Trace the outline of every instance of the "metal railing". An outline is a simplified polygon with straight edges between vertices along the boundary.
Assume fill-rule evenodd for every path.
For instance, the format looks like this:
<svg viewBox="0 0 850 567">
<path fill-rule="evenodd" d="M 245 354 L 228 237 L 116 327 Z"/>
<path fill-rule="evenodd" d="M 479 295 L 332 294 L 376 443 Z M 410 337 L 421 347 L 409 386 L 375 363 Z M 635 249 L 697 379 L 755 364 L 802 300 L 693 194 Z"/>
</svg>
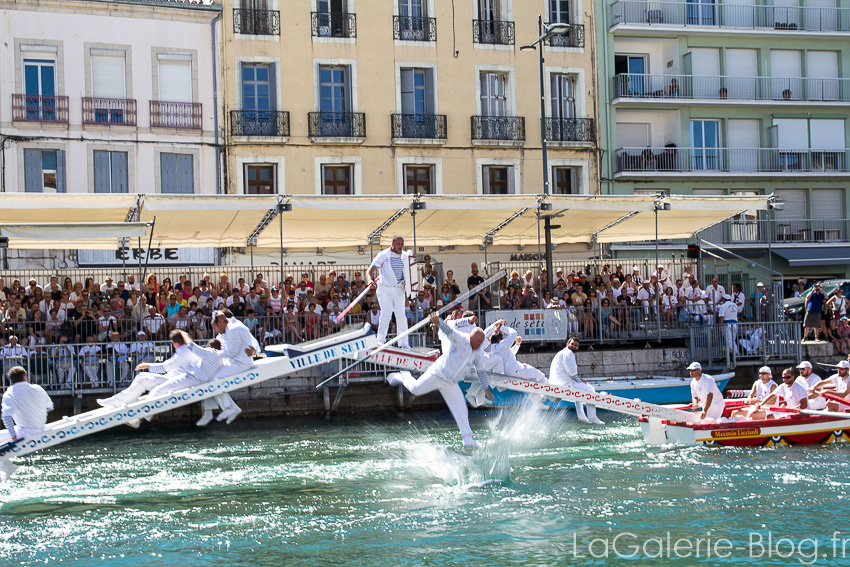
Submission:
<svg viewBox="0 0 850 567">
<path fill-rule="evenodd" d="M 675 26 L 690 26 L 792 31 L 844 32 L 850 31 L 850 8 L 818 7 L 723 4 L 671 1 L 617 0 L 611 6 L 611 25 L 626 24 Z"/>
<path fill-rule="evenodd" d="M 150 101 L 150 117 L 151 127 L 177 128 L 180 129 L 196 129 L 200 130 L 202 127 L 202 104 L 190 102 L 154 101 Z"/>
<path fill-rule="evenodd" d="M 394 39 L 409 41 L 426 41 L 433 42 L 437 40 L 437 36 L 436 19 L 429 17 L 407 16 L 393 16 L 393 31 Z"/>
<path fill-rule="evenodd" d="M 687 147 L 681 148 L 671 145 L 663 147 L 627 147 L 617 149 L 617 172 L 636 171 L 712 172 L 728 172 L 751 173 L 761 172 L 780 173 L 845 173 L 850 171 L 850 149 L 798 149 L 756 148 L 701 148 Z"/>
<path fill-rule="evenodd" d="M 500 117 L 490 116 L 471 116 L 471 131 L 472 139 L 485 140 L 506 140 L 525 141 L 525 117 L 502 116 Z"/>
<path fill-rule="evenodd" d="M 422 139 L 446 139 L 447 131 L 447 126 L 446 115 L 420 114 L 392 114 L 391 118 L 392 138 L 397 139 L 401 138 Z"/>
<path fill-rule="evenodd" d="M 596 140 L 594 120 L 589 118 L 546 118 L 546 139 L 549 141 L 569 141 L 592 142 Z"/>
<path fill-rule="evenodd" d="M 332 12 L 311 12 L 311 19 L 312 37 L 356 38 L 356 17 L 354 13 Z"/>
<path fill-rule="evenodd" d="M 279 11 L 244 9 L 235 8 L 233 11 L 234 25 L 234 33 L 254 35 L 280 35 L 280 16 Z"/>
<path fill-rule="evenodd" d="M 308 114 L 308 121 L 309 135 L 312 137 L 330 137 L 361 138 L 366 136 L 366 122 L 364 113 L 338 112 L 312 112 Z"/>
<path fill-rule="evenodd" d="M 473 20 L 473 39 L 474 43 L 485 44 L 508 45 L 513 45 L 515 42 L 514 22 L 510 21 Z"/>
<path fill-rule="evenodd" d="M 12 101 L 13 121 L 22 122 L 34 122 L 68 124 L 69 120 L 69 98 L 65 96 L 49 96 L 22 94 L 12 94 Z"/>
<path fill-rule="evenodd" d="M 725 363 L 727 368 L 733 368 L 742 360 L 762 361 L 766 365 L 771 362 L 798 361 L 802 359 L 801 334 L 801 323 L 794 321 L 778 321 L 774 322 L 749 322 L 734 324 L 718 324 L 690 327 L 689 346 L 692 360 L 707 361 L 710 365 L 717 362 Z"/>
<path fill-rule="evenodd" d="M 575 24 L 570 24 L 566 33 L 553 35 L 545 39 L 545 45 L 553 47 L 574 47 L 572 48 L 584 47 L 585 43 L 585 31 L 583 25 Z M 546 25 L 552 25 L 550 23 Z"/>
<path fill-rule="evenodd" d="M 232 110 L 230 114 L 231 120 L 231 135 L 236 136 L 288 137 L 290 133 L 290 119 L 288 111 Z"/>
<path fill-rule="evenodd" d="M 842 78 L 821 78 L 755 77 L 684 75 L 617 74 L 613 80 L 614 98 L 638 98 L 734 100 L 755 100 L 828 102 L 833 101 L 846 102 L 850 101 L 850 79 Z"/>
<path fill-rule="evenodd" d="M 82 106 L 83 124 L 118 125 L 135 126 L 137 122 L 137 105 L 136 100 L 131 99 L 95 98 L 85 97 L 82 100 Z"/>
</svg>

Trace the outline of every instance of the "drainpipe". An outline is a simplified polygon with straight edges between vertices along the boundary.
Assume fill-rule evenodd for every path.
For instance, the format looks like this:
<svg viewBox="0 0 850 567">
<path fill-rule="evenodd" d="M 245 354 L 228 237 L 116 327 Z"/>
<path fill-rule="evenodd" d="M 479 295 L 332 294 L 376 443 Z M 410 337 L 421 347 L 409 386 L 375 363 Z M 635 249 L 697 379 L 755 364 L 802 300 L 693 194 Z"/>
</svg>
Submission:
<svg viewBox="0 0 850 567">
<path fill-rule="evenodd" d="M 216 194 L 221 194 L 221 163 L 220 165 L 221 154 L 219 142 L 219 127 L 218 104 L 217 81 L 216 42 L 216 35 L 215 24 L 222 19 L 222 13 L 220 10 L 218 14 L 211 22 L 211 52 L 212 56 L 213 84 L 214 118 L 215 151 L 216 175 Z"/>
</svg>

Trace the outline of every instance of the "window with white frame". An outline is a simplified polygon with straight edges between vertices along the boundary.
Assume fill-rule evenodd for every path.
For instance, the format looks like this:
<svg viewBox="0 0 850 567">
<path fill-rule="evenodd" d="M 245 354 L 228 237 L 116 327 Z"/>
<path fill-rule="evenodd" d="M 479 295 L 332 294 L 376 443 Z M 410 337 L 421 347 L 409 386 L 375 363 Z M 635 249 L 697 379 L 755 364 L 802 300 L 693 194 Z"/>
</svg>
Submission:
<svg viewBox="0 0 850 567">
<path fill-rule="evenodd" d="M 65 151 L 59 150 L 24 149 L 24 166 L 25 192 L 40 193 L 66 193 L 65 178 Z"/>
<path fill-rule="evenodd" d="M 353 178 L 353 166 L 350 164 L 333 164 L 331 165 L 322 165 L 322 194 L 327 195 L 354 195 Z"/>
<path fill-rule="evenodd" d="M 161 192 L 164 194 L 194 194 L 194 174 L 193 155 L 189 154 L 165 153 L 160 153 L 161 181 Z"/>
<path fill-rule="evenodd" d="M 159 100 L 173 102 L 189 102 L 193 101 L 192 74 L 192 54 L 159 53 L 157 57 L 158 61 L 158 74 Z"/>
<path fill-rule="evenodd" d="M 105 151 L 95 150 L 93 153 L 93 161 L 94 193 L 128 193 L 128 153 L 117 151 Z"/>
<path fill-rule="evenodd" d="M 482 171 L 482 193 L 485 195 L 506 195 L 516 193 L 514 177 L 514 166 L 508 165 L 484 165 Z"/>
<path fill-rule="evenodd" d="M 573 167 L 556 166 L 552 168 L 551 177 L 551 193 L 557 195 L 563 195 L 576 194 L 580 193 L 578 182 L 578 172 L 577 168 Z"/>
<path fill-rule="evenodd" d="M 570 14 L 570 0 L 549 0 L 549 23 L 562 23 L 567 24 L 571 23 Z"/>
<path fill-rule="evenodd" d="M 404 190 L 405 194 L 434 194 L 434 166 L 429 164 L 412 164 L 410 165 L 404 165 Z"/>
<path fill-rule="evenodd" d="M 276 177 L 275 164 L 244 164 L 244 175 L 245 185 L 244 190 L 245 194 L 260 195 L 269 195 L 276 194 L 275 183 Z"/>
</svg>

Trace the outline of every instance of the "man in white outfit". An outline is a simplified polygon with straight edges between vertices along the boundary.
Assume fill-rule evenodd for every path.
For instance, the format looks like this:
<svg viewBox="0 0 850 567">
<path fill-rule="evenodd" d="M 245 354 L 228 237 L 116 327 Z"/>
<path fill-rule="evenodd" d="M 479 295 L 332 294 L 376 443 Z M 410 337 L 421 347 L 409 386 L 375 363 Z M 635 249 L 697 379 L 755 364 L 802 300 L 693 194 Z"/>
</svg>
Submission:
<svg viewBox="0 0 850 567">
<path fill-rule="evenodd" d="M 692 409 L 700 409 L 703 411 L 694 413 L 698 423 L 707 419 L 717 420 L 721 418 L 725 408 L 725 404 L 722 394 L 712 376 L 702 373 L 701 364 L 698 362 L 692 362 L 688 367 L 692 380 L 690 386 L 692 397 Z"/>
<path fill-rule="evenodd" d="M 19 365 L 9 370 L 8 375 L 11 385 L 2 396 L 2 421 L 5 426 L 10 437 L 9 441 L 37 434 L 44 430 L 47 419 L 47 413 L 54 409 L 53 402 L 45 391 L 38 385 L 28 383 L 26 370 Z"/>
<path fill-rule="evenodd" d="M 815 387 L 822 381 L 821 377 L 813 372 L 812 364 L 808 361 L 803 361 L 796 367 L 800 374 L 795 381 L 805 388 L 809 392 L 808 401 L 808 409 L 817 410 L 822 410 L 826 409 L 826 399 L 814 391 Z"/>
<path fill-rule="evenodd" d="M 215 311 L 213 316 L 212 327 L 222 345 L 221 357 L 229 361 L 229 371 L 234 373 L 252 366 L 254 353 L 259 352 L 260 348 L 255 338 L 247 327 L 239 321 L 227 310 Z M 217 406 L 222 410 L 216 419 L 231 424 L 242 411 L 227 392 L 202 401 L 204 413 L 197 423 L 198 426 L 205 426 L 211 422 L 213 417 L 213 411 Z"/>
<path fill-rule="evenodd" d="M 150 391 L 150 395 L 154 396 L 202 384 L 211 381 L 225 364 L 220 352 L 221 344 L 218 339 L 211 340 L 208 347 L 201 347 L 194 343 L 188 334 L 181 331 L 186 348 L 192 354 L 198 358 L 198 362 L 190 367 L 186 372 L 173 375 Z"/>
<path fill-rule="evenodd" d="M 517 331 L 506 325 L 505 319 L 500 319 L 483 331 L 491 343 L 485 349 L 485 365 L 488 358 L 499 358 L 502 363 L 495 366 L 501 366 L 503 374 L 537 382 L 547 381 L 545 375 L 538 369 L 532 366 L 518 361 L 513 347 L 515 342 L 518 344 L 522 342 L 522 338 L 518 336 Z"/>
<path fill-rule="evenodd" d="M 385 343 L 392 315 L 395 314 L 398 335 L 407 331 L 408 327 L 405 311 L 405 294 L 410 276 L 406 258 L 403 252 L 404 239 L 400 236 L 394 236 L 391 247 L 380 252 L 373 261 L 368 271 L 369 283 L 373 288 L 377 286 L 376 294 L 380 305 L 380 319 L 377 336 L 379 345 Z M 408 337 L 403 337 L 398 343 L 401 348 L 410 348 Z M 380 279 L 376 284 L 376 280 L 380 274 Z"/>
<path fill-rule="evenodd" d="M 73 385 L 76 370 L 75 367 L 76 352 L 75 348 L 67 343 L 67 337 L 61 335 L 59 345 L 52 347 L 52 357 L 57 360 L 55 369 L 57 376 L 57 383 L 69 386 Z"/>
<path fill-rule="evenodd" d="M 575 338 L 569 338 L 566 348 L 557 353 L 553 359 L 550 367 L 549 382 L 555 386 L 566 387 L 589 392 L 596 392 L 595 387 L 578 378 L 578 369 L 575 354 L 579 349 L 579 341 Z M 580 422 L 605 425 L 596 415 L 596 406 L 587 403 L 585 415 L 585 403 L 576 401 L 575 404 L 577 416 Z"/>
<path fill-rule="evenodd" d="M 485 339 L 484 333 L 480 328 L 476 328 L 468 335 L 460 332 L 441 320 L 436 313 L 429 315 L 431 324 L 437 325 L 446 337 L 450 347 L 434 362 L 420 378 L 416 379 L 407 371 L 395 372 L 388 375 L 387 380 L 390 385 L 395 386 L 402 384 L 413 394 L 419 396 L 438 390 L 442 395 L 460 430 L 464 446 L 477 448 L 481 445 L 473 438 L 468 418 L 468 408 L 459 384 L 463 378 L 468 365 L 473 364 L 480 384 L 485 391 L 489 390 L 488 376 L 484 367 L 482 345 Z"/>
<path fill-rule="evenodd" d="M 736 340 L 737 336 L 738 314 L 738 309 L 736 304 L 730 300 L 733 298 L 729 294 L 725 294 L 720 297 L 717 307 L 717 311 L 718 323 L 724 324 L 727 348 L 733 352 L 737 352 L 737 345 Z"/>
</svg>

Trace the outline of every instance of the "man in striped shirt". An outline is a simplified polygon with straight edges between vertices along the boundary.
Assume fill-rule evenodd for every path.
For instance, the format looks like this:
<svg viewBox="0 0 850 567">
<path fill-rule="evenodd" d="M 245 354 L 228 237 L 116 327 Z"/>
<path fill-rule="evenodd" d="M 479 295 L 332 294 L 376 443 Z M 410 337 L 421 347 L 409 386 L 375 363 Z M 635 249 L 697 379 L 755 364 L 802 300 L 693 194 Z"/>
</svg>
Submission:
<svg viewBox="0 0 850 567">
<path fill-rule="evenodd" d="M 373 288 L 377 287 L 376 295 L 380 306 L 380 319 L 377 338 L 379 344 L 385 344 L 391 318 L 395 314 L 398 335 L 406 332 L 408 328 L 405 307 L 406 279 L 410 278 L 403 252 L 404 239 L 400 236 L 394 236 L 391 247 L 380 252 L 373 261 L 369 269 L 369 283 Z M 398 344 L 403 348 L 410 348 L 407 337 L 403 337 Z M 379 273 L 381 277 L 376 284 Z"/>
</svg>

